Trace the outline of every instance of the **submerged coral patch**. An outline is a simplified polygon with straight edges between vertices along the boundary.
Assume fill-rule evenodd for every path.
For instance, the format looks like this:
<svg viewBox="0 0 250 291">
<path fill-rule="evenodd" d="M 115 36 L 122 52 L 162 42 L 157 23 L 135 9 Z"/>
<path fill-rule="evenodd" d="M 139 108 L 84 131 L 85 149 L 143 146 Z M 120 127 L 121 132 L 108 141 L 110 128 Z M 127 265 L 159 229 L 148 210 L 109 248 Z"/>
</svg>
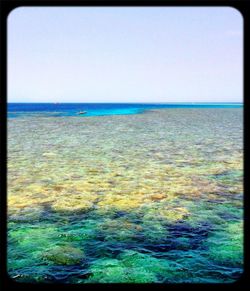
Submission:
<svg viewBox="0 0 250 291">
<path fill-rule="evenodd" d="M 51 249 L 45 250 L 44 254 L 42 255 L 44 259 L 54 263 L 54 264 L 59 265 L 70 265 L 79 264 L 84 257 L 84 252 L 81 250 L 77 248 L 70 246 L 65 245 L 67 246 L 57 246 Z"/>
</svg>

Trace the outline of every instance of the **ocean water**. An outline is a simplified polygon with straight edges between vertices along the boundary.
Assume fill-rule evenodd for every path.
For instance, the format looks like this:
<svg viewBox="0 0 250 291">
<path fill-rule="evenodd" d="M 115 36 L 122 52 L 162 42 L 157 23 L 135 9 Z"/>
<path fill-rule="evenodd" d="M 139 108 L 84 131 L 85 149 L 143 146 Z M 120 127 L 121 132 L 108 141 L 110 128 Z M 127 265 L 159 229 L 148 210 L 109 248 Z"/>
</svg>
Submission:
<svg viewBox="0 0 250 291">
<path fill-rule="evenodd" d="M 144 113 L 145 111 L 155 109 L 162 109 L 166 108 L 170 109 L 177 108 L 241 108 L 243 104 L 239 103 L 173 103 L 159 104 L 149 103 L 145 104 L 141 103 L 9 103 L 7 107 L 8 115 L 9 118 L 22 117 L 22 116 L 29 117 L 27 116 L 45 117 L 49 116 L 54 117 L 76 116 L 83 117 L 94 116 L 134 114 Z M 86 114 L 78 116 L 80 111 L 86 111 Z"/>
<path fill-rule="evenodd" d="M 42 104 L 9 104 L 8 110 L 8 273 L 14 280 L 22 282 L 71 283 L 215 283 L 234 282 L 243 273 L 243 107 L 238 104 L 169 105 L 129 104 L 116 105 Z M 80 116 L 75 113 L 81 110 L 87 110 L 89 115 Z"/>
</svg>

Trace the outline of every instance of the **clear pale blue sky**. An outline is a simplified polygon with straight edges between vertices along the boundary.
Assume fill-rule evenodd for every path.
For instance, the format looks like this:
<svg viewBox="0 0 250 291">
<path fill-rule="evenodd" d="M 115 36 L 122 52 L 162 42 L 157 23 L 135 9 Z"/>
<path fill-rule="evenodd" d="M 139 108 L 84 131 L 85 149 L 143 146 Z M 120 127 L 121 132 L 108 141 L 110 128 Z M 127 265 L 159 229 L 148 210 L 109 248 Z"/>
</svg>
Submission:
<svg viewBox="0 0 250 291">
<path fill-rule="evenodd" d="M 80 8 L 24 7 L 13 10 L 8 19 L 8 102 L 242 102 L 243 98 L 243 18 L 236 9 L 228 7 L 220 8 L 176 7 L 112 8 L 104 7 Z"/>
</svg>

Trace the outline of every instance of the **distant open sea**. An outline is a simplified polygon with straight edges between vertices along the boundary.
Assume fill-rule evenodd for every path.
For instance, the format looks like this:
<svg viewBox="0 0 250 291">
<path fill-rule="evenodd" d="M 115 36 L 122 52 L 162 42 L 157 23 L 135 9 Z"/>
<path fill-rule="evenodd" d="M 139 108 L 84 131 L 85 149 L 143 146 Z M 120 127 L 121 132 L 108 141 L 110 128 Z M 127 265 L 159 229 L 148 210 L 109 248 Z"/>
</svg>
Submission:
<svg viewBox="0 0 250 291">
<path fill-rule="evenodd" d="M 39 116 L 43 117 L 50 116 L 58 117 L 63 116 L 78 116 L 79 111 L 86 111 L 88 112 L 81 117 L 92 116 L 114 115 L 129 114 L 137 114 L 145 112 L 147 110 L 167 108 L 169 109 L 174 108 L 239 108 L 243 106 L 242 103 L 8 103 L 8 117 L 11 118 L 31 116 Z"/>
</svg>

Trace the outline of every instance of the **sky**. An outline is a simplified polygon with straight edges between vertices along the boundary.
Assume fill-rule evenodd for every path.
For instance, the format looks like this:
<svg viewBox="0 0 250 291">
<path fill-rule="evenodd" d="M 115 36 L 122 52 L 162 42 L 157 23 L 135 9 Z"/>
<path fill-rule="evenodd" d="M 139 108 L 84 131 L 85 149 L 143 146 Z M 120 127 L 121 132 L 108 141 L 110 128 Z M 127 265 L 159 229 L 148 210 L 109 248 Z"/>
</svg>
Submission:
<svg viewBox="0 0 250 291">
<path fill-rule="evenodd" d="M 92 7 L 20 7 L 12 11 L 8 17 L 8 102 L 198 102 L 243 102 L 243 18 L 239 11 L 230 7 Z"/>
</svg>

